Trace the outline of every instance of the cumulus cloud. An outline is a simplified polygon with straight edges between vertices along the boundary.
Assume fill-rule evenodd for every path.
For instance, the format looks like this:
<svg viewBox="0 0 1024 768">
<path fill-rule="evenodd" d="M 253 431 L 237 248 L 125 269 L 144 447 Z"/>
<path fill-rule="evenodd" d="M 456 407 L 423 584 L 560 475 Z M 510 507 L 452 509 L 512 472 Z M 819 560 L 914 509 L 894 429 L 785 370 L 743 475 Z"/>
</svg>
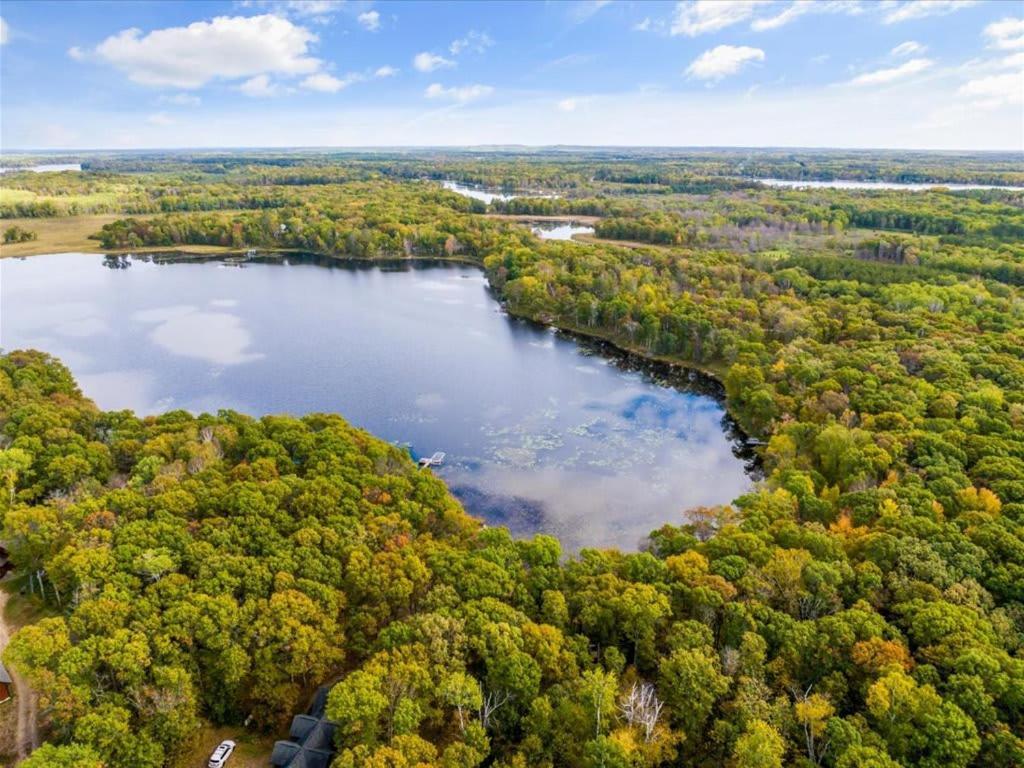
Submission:
<svg viewBox="0 0 1024 768">
<path fill-rule="evenodd" d="M 565 112 L 571 112 L 575 111 L 580 101 L 576 98 L 566 98 L 559 101 L 557 104 L 558 110 Z"/>
<path fill-rule="evenodd" d="M 890 55 L 896 57 L 900 57 L 923 54 L 927 49 L 927 47 L 915 41 L 906 41 L 896 46 L 890 51 Z"/>
<path fill-rule="evenodd" d="M 378 78 L 385 78 L 394 76 L 400 73 L 398 69 L 389 65 L 379 67 L 374 73 L 374 76 Z"/>
<path fill-rule="evenodd" d="M 164 112 L 161 112 L 152 114 L 147 117 L 147 122 L 153 125 L 160 126 L 167 126 L 173 124 L 174 121 Z"/>
<path fill-rule="evenodd" d="M 893 7 L 883 17 L 883 23 L 890 24 L 932 16 L 945 15 L 976 4 L 977 0 L 906 0 L 908 1 Z"/>
<path fill-rule="evenodd" d="M 990 41 L 991 47 L 1004 50 L 1024 48 L 1024 18 L 1008 17 L 992 23 L 985 27 L 984 34 Z"/>
<path fill-rule="evenodd" d="M 493 39 L 485 32 L 478 32 L 472 29 L 463 37 L 453 41 L 449 47 L 449 51 L 453 56 L 457 56 L 465 51 L 469 51 L 477 53 L 482 53 L 494 44 Z"/>
<path fill-rule="evenodd" d="M 415 69 L 421 72 L 431 72 L 443 68 L 455 67 L 455 62 L 438 55 L 428 52 L 421 52 L 414 57 L 412 62 Z"/>
<path fill-rule="evenodd" d="M 306 89 L 326 93 L 336 93 L 360 79 L 359 75 L 349 74 L 342 78 L 338 78 L 326 73 L 317 73 L 307 77 L 301 81 L 300 86 Z"/>
<path fill-rule="evenodd" d="M 95 51 L 99 57 L 126 73 L 133 82 L 148 86 L 187 89 L 198 88 L 215 79 L 237 79 L 270 73 L 291 76 L 311 74 L 320 69 L 321 61 L 309 55 L 309 46 L 318 38 L 306 29 L 274 14 L 248 17 L 217 17 L 210 21 L 195 22 L 185 27 L 171 27 L 144 34 L 137 28 L 124 30 L 99 44 Z"/>
<path fill-rule="evenodd" d="M 377 31 L 380 27 L 380 15 L 378 11 L 375 10 L 371 10 L 358 14 L 357 19 L 358 23 L 368 31 Z"/>
<path fill-rule="evenodd" d="M 851 80 L 850 84 L 858 86 L 877 85 L 883 85 L 901 80 L 924 71 L 934 65 L 931 60 L 924 58 L 916 58 L 908 61 L 896 67 L 881 69 L 861 74 Z"/>
<path fill-rule="evenodd" d="M 445 87 L 437 82 L 428 86 L 424 94 L 426 98 L 453 101 L 459 103 L 467 103 L 493 94 L 494 88 L 490 86 L 477 84 L 458 87 Z"/>
<path fill-rule="evenodd" d="M 684 35 L 692 37 L 720 30 L 751 18 L 757 9 L 765 5 L 765 0 L 694 0 L 690 2 L 678 2 L 670 30 L 672 35 Z"/>
<path fill-rule="evenodd" d="M 268 75 L 263 74 L 252 77 L 244 82 L 239 86 L 239 90 L 244 94 L 250 97 L 257 98 L 265 98 L 275 95 L 278 91 L 277 85 L 272 83 Z"/>
<path fill-rule="evenodd" d="M 745 65 L 765 60 L 765 53 L 761 49 L 745 46 L 720 45 L 706 51 L 693 61 L 686 70 L 684 74 L 698 79 L 716 81 L 740 71 Z"/>
<path fill-rule="evenodd" d="M 9 34 L 8 30 L 8 26 L 5 20 L 0 16 L 0 45 L 5 45 L 8 41 Z"/>
</svg>

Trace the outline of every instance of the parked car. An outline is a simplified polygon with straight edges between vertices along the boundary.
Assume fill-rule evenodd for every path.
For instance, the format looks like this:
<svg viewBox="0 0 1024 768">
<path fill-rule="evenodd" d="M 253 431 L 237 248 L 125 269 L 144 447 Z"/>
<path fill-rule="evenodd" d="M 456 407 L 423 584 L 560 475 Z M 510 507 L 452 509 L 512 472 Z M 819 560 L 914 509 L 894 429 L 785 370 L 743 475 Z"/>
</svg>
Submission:
<svg viewBox="0 0 1024 768">
<path fill-rule="evenodd" d="M 208 768 L 225 768 L 228 760 L 236 747 L 236 743 L 231 740 L 225 740 L 219 744 L 212 754 L 208 762 Z"/>
</svg>

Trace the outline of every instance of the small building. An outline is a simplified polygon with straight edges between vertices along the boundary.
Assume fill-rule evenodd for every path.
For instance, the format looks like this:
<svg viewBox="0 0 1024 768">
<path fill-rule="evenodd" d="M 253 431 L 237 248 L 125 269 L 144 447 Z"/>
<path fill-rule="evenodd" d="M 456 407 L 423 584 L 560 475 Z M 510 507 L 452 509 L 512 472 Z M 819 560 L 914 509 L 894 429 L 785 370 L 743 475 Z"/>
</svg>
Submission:
<svg viewBox="0 0 1024 768">
<path fill-rule="evenodd" d="M 335 754 L 334 736 L 337 725 L 325 717 L 326 700 L 329 687 L 325 686 L 318 690 L 308 714 L 293 717 L 288 740 L 276 741 L 270 761 L 273 768 L 328 768 Z"/>
<path fill-rule="evenodd" d="M 0 665 L 0 704 L 11 700 L 13 693 L 11 676 L 1 662 Z"/>
</svg>

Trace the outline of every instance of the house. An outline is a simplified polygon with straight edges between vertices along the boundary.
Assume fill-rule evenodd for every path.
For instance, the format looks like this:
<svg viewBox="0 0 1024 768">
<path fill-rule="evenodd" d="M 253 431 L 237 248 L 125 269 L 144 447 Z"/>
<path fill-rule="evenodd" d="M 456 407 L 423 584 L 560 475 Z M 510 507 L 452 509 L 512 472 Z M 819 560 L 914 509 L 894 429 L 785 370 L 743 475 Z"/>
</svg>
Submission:
<svg viewBox="0 0 1024 768">
<path fill-rule="evenodd" d="M 12 685 L 12 680 L 10 675 L 4 666 L 0 662 L 0 704 L 11 700 L 13 694 Z"/>
<path fill-rule="evenodd" d="M 328 768 L 335 754 L 334 735 L 338 725 L 325 718 L 326 699 L 330 687 L 324 686 L 318 690 L 308 714 L 293 717 L 288 740 L 276 741 L 270 761 L 273 768 Z"/>
</svg>

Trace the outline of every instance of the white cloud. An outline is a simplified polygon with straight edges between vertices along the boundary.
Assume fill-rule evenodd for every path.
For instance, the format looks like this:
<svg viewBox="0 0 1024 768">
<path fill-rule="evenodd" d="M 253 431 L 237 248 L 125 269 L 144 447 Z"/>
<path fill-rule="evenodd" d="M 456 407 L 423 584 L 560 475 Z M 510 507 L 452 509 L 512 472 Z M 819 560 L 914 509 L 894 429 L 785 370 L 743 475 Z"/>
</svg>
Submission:
<svg viewBox="0 0 1024 768">
<path fill-rule="evenodd" d="M 0 16 L 0 45 L 4 45 L 8 42 L 9 36 L 8 26 L 5 20 Z"/>
<path fill-rule="evenodd" d="M 430 72 L 442 68 L 449 68 L 455 66 L 455 62 L 438 55 L 427 52 L 421 52 L 414 57 L 412 62 L 415 69 L 421 72 Z"/>
<path fill-rule="evenodd" d="M 1024 50 L 1010 55 L 1006 57 L 999 62 L 999 66 L 1003 68 L 1009 68 L 1024 72 Z"/>
<path fill-rule="evenodd" d="M 815 0 L 796 0 L 776 16 L 758 19 L 754 20 L 751 25 L 751 29 L 755 31 L 764 31 L 774 29 L 785 25 L 799 17 L 811 11 L 816 4 Z"/>
<path fill-rule="evenodd" d="M 380 27 L 380 15 L 378 11 L 374 10 L 371 10 L 358 14 L 357 19 L 359 24 L 369 31 L 377 31 Z"/>
<path fill-rule="evenodd" d="M 774 16 L 755 19 L 751 24 L 751 29 L 755 31 L 766 31 L 781 27 L 793 21 L 806 14 L 835 14 L 858 15 L 864 12 L 862 4 L 857 0 L 794 0 L 786 8 Z"/>
<path fill-rule="evenodd" d="M 1016 18 L 1008 17 L 992 23 L 985 27 L 984 34 L 990 41 L 991 47 L 1004 50 L 1024 48 L 1024 18 Z"/>
<path fill-rule="evenodd" d="M 481 33 L 471 29 L 463 38 L 452 41 L 449 47 L 449 52 L 455 56 L 459 55 L 465 51 L 469 51 L 478 53 L 482 53 L 494 44 L 493 39 L 485 32 Z"/>
<path fill-rule="evenodd" d="M 452 87 L 446 88 L 437 82 L 428 86 L 424 94 L 426 98 L 447 100 L 462 103 L 468 103 L 493 94 L 494 88 L 490 86 L 477 84 L 459 87 Z"/>
<path fill-rule="evenodd" d="M 644 19 L 634 24 L 632 28 L 635 31 L 645 32 L 650 30 L 652 23 L 650 17 L 645 17 Z"/>
<path fill-rule="evenodd" d="M 934 65 L 931 60 L 924 58 L 917 58 L 908 61 L 896 67 L 882 69 L 862 74 L 852 79 L 849 83 L 857 86 L 876 85 L 882 85 L 901 80 L 924 71 Z"/>
<path fill-rule="evenodd" d="M 318 38 L 308 30 L 274 14 L 249 17 L 218 17 L 210 21 L 195 22 L 185 27 L 175 27 L 157 30 L 144 35 L 139 29 L 128 29 L 109 37 L 97 46 L 96 53 L 103 59 L 125 72 L 132 81 L 148 86 L 190 89 L 200 87 L 214 79 L 238 79 L 266 73 L 289 75 L 311 74 L 320 68 L 321 61 L 308 55 L 309 45 Z"/>
<path fill-rule="evenodd" d="M 909 0 L 899 5 L 894 6 L 883 18 L 884 24 L 890 24 L 938 15 L 945 15 L 976 4 L 977 0 Z"/>
<path fill-rule="evenodd" d="M 72 46 L 67 51 L 67 55 L 74 60 L 78 61 L 82 61 L 88 58 L 88 53 L 78 46 Z"/>
<path fill-rule="evenodd" d="M 563 112 L 571 112 L 575 111 L 580 102 L 578 98 L 566 98 L 559 101 L 557 104 L 558 109 Z"/>
<path fill-rule="evenodd" d="M 706 51 L 693 61 L 686 70 L 685 74 L 699 79 L 715 81 L 738 72 L 749 63 L 765 60 L 765 53 L 761 49 L 745 46 L 720 45 Z"/>
<path fill-rule="evenodd" d="M 373 75 L 378 78 L 385 78 L 394 76 L 400 73 L 398 69 L 389 65 L 379 67 Z"/>
<path fill-rule="evenodd" d="M 271 83 L 270 78 L 265 74 L 261 74 L 248 79 L 239 86 L 239 90 L 244 94 L 250 97 L 257 98 L 263 98 L 273 96 L 278 92 L 278 88 L 276 84 Z"/>
<path fill-rule="evenodd" d="M 915 41 L 906 41 L 896 46 L 890 51 L 890 55 L 896 57 L 900 57 L 923 54 L 927 49 L 927 47 Z"/>
<path fill-rule="evenodd" d="M 694 0 L 690 2 L 681 2 L 677 4 L 674 18 L 671 27 L 671 35 L 686 35 L 692 37 L 716 31 L 743 21 L 751 17 L 759 7 L 764 6 L 765 0 Z"/>
<path fill-rule="evenodd" d="M 285 9 L 293 13 L 298 16 L 311 17 L 324 17 L 339 9 L 344 4 L 344 0 L 288 0 L 285 4 Z"/>
<path fill-rule="evenodd" d="M 164 112 L 161 112 L 152 114 L 147 117 L 147 123 L 158 126 L 167 126 L 173 124 L 174 121 Z"/>
<path fill-rule="evenodd" d="M 342 78 L 338 78 L 326 73 L 317 73 L 307 77 L 301 81 L 300 86 L 306 89 L 326 93 L 336 93 L 360 79 L 359 75 L 349 74 Z"/>
<path fill-rule="evenodd" d="M 186 106 L 193 107 L 198 106 L 202 103 L 200 97 L 189 93 L 180 93 L 172 95 L 164 95 L 159 98 L 160 103 L 173 104 L 179 106 Z"/>
<path fill-rule="evenodd" d="M 1016 72 L 988 76 L 968 81 L 958 89 L 958 93 L 971 99 L 972 106 L 987 109 L 991 109 L 1011 105 L 1019 105 L 1024 103 L 1024 72 L 1018 68 Z"/>
</svg>

